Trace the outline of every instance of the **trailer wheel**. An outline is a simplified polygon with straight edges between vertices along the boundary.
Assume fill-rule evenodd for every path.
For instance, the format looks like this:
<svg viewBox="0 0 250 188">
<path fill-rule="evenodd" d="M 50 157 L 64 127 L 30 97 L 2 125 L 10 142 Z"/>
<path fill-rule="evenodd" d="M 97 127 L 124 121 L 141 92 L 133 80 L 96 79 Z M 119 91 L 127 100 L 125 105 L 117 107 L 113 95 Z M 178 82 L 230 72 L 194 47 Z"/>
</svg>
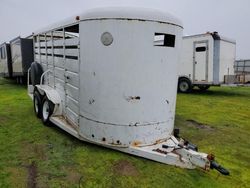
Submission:
<svg viewBox="0 0 250 188">
<path fill-rule="evenodd" d="M 180 78 L 178 84 L 178 91 L 182 93 L 187 93 L 191 92 L 192 88 L 192 84 L 191 83 L 188 79 L 184 78 Z"/>
<path fill-rule="evenodd" d="M 33 95 L 33 103 L 34 111 L 37 117 L 40 118 L 41 118 L 42 113 L 41 104 L 42 106 L 41 96 L 38 91 L 35 91 Z"/>
<path fill-rule="evenodd" d="M 209 89 L 211 87 L 208 85 L 201 85 L 197 87 L 202 91 L 205 91 Z"/>
<path fill-rule="evenodd" d="M 40 79 L 43 73 L 43 71 L 42 67 L 39 63 L 35 62 L 34 61 L 31 65 L 31 73 L 30 78 L 31 76 L 31 82 L 33 86 L 40 84 Z"/>
<path fill-rule="evenodd" d="M 54 104 L 45 96 L 42 103 L 42 121 L 44 125 L 48 126 L 50 125 L 50 121 L 49 119 L 52 114 L 54 110 Z"/>
</svg>

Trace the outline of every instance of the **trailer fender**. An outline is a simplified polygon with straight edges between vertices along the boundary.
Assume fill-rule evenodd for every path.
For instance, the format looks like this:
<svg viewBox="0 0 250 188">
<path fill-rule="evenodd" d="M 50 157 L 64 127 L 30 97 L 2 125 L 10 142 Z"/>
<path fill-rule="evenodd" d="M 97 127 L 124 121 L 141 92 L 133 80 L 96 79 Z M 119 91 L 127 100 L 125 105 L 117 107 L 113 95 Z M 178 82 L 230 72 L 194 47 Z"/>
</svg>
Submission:
<svg viewBox="0 0 250 188">
<path fill-rule="evenodd" d="M 189 76 L 185 75 L 180 75 L 178 78 L 178 80 L 183 79 L 188 79 L 192 84 L 192 81 Z"/>
<path fill-rule="evenodd" d="M 62 101 L 60 96 L 58 92 L 53 88 L 49 86 L 45 85 L 36 85 L 35 90 L 38 90 L 39 92 L 42 96 L 46 96 L 55 106 L 53 114 L 56 115 L 62 115 L 62 106 L 61 101 Z"/>
<path fill-rule="evenodd" d="M 40 80 L 43 73 L 43 69 L 41 65 L 42 64 L 40 64 L 36 62 L 32 62 L 30 69 L 30 72 L 31 84 L 34 86 L 38 84 L 40 84 Z"/>
</svg>

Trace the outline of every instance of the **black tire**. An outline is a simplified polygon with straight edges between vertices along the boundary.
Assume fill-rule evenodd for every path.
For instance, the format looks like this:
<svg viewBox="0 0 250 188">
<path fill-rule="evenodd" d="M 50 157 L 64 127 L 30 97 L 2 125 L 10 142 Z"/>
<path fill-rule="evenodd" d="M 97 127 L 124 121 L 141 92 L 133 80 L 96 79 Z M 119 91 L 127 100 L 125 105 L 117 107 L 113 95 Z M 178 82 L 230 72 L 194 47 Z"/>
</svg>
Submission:
<svg viewBox="0 0 250 188">
<path fill-rule="evenodd" d="M 30 69 L 31 75 L 30 73 L 31 81 L 32 85 L 34 86 L 40 84 L 40 80 L 43 73 L 43 71 L 42 67 L 39 63 L 35 62 L 34 61 L 31 65 L 31 71 Z"/>
<path fill-rule="evenodd" d="M 211 87 L 208 85 L 201 85 L 197 87 L 202 91 L 205 91 L 209 89 Z"/>
<path fill-rule="evenodd" d="M 188 93 L 192 91 L 192 85 L 189 79 L 185 78 L 180 78 L 178 84 L 178 92 L 184 93 Z"/>
<path fill-rule="evenodd" d="M 42 106 L 42 101 L 41 96 L 38 91 L 34 91 L 33 98 L 33 106 L 35 114 L 38 118 L 41 118 L 42 112 L 42 108 L 41 110 Z"/>
<path fill-rule="evenodd" d="M 50 120 L 49 120 L 51 115 L 53 114 L 54 108 L 54 104 L 45 96 L 42 102 L 42 110 L 41 108 L 42 120 L 43 124 L 47 126 L 50 126 L 51 124 Z"/>
</svg>

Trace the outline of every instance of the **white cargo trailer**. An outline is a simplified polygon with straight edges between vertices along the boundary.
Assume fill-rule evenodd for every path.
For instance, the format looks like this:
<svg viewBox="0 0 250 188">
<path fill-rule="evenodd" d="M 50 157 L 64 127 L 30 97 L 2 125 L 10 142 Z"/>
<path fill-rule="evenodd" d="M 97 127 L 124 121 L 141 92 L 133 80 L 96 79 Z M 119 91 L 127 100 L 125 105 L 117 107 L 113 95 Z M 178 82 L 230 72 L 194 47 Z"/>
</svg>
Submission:
<svg viewBox="0 0 250 188">
<path fill-rule="evenodd" d="M 183 37 L 183 44 L 181 60 L 179 68 L 179 75 L 178 90 L 181 92 L 190 92 L 194 86 L 198 86 L 201 90 L 205 90 L 214 85 L 218 86 L 222 84 L 228 84 L 225 77 L 230 75 L 234 75 L 234 64 L 236 56 L 236 41 L 220 36 L 217 32 L 211 33 L 207 33 L 198 35 L 188 36 Z"/>
<path fill-rule="evenodd" d="M 177 83 L 178 79 L 177 73 L 179 54 L 181 49 L 182 37 L 182 25 L 180 21 L 169 14 L 151 9 L 135 8 L 114 8 L 104 8 L 88 11 L 73 19 L 70 19 L 34 33 L 34 54 L 35 60 L 30 69 L 32 85 L 28 85 L 29 95 L 33 98 L 35 114 L 46 124 L 50 121 L 64 130 L 81 140 L 164 163 L 192 169 L 197 166 L 207 170 L 214 166 L 213 156 L 198 152 L 191 144 L 177 139 L 172 135 L 174 127 Z M 220 166 L 215 167 L 225 174 L 229 173 Z M 158 42 L 159 37 L 164 41 Z"/>
</svg>

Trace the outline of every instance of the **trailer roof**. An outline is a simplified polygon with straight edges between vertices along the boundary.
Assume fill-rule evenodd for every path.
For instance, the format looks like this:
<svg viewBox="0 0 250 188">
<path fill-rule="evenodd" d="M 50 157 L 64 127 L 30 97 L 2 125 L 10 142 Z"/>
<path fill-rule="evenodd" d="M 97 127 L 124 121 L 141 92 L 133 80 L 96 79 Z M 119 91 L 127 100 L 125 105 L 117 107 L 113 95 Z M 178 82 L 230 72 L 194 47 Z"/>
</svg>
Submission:
<svg viewBox="0 0 250 188">
<path fill-rule="evenodd" d="M 5 43 L 1 43 L 0 46 L 1 47 L 5 45 L 6 45 L 10 44 L 7 42 L 3 42 Z"/>
<path fill-rule="evenodd" d="M 248 61 L 246 62 L 250 61 L 250 59 L 238 59 L 240 60 L 236 60 L 236 62 L 241 62 Z"/>
<path fill-rule="evenodd" d="M 220 35 L 216 32 L 207 32 L 207 33 L 192 35 L 182 37 L 185 39 L 188 38 L 200 37 L 207 36 L 211 36 L 215 38 L 217 38 L 217 40 L 220 40 L 231 43 L 236 44 L 236 41 L 233 39 L 228 38 Z"/>
<path fill-rule="evenodd" d="M 45 32 L 69 25 L 71 25 L 80 21 L 90 20 L 109 19 L 131 19 L 135 20 L 152 21 L 166 23 L 182 27 L 182 22 L 177 18 L 166 12 L 161 11 L 156 9 L 148 8 L 126 7 L 106 7 L 102 8 L 97 8 L 88 10 L 83 13 L 76 16 L 57 23 L 38 31 L 34 32 L 34 34 L 37 34 Z M 78 17 L 78 19 L 75 18 Z"/>
</svg>

